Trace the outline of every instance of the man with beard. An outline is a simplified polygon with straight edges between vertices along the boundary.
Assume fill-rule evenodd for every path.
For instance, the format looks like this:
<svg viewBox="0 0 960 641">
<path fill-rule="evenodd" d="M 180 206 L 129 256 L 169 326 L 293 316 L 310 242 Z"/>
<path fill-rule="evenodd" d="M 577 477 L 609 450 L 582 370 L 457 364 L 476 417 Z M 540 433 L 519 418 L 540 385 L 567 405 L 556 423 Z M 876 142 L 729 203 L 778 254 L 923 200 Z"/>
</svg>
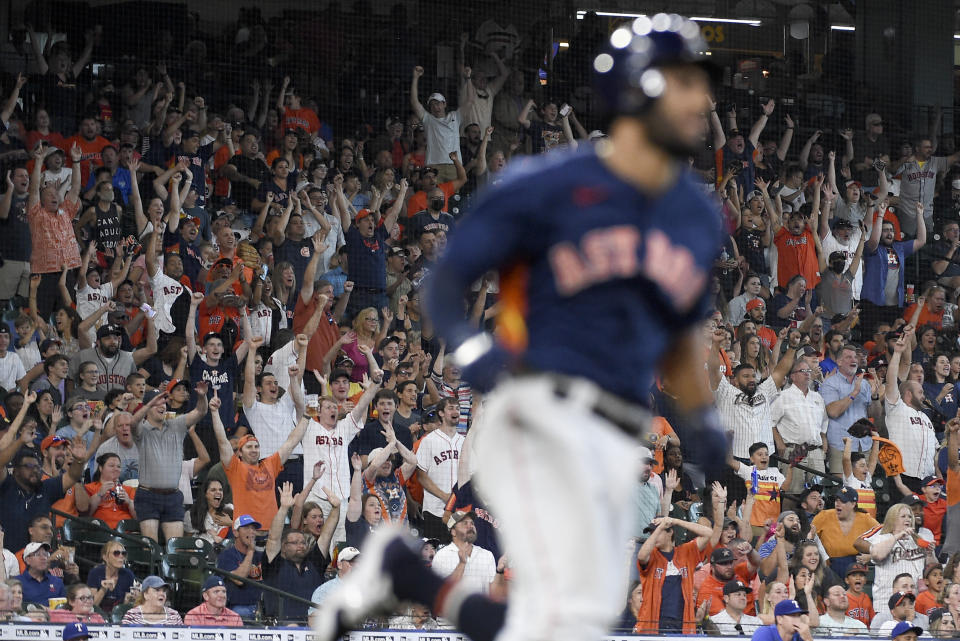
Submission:
<svg viewBox="0 0 960 641">
<path fill-rule="evenodd" d="M 97 329 L 97 341 L 94 347 L 81 350 L 70 359 L 70 379 L 76 380 L 81 363 L 93 362 L 98 368 L 97 390 L 105 392 L 115 389 L 124 389 L 128 375 L 137 371 L 140 365 L 157 351 L 157 338 L 151 319 L 147 319 L 147 345 L 134 351 L 120 350 L 121 341 L 124 331 L 120 326 L 113 324 L 106 324 Z"/>
<path fill-rule="evenodd" d="M 753 322 L 756 327 L 756 333 L 765 348 L 771 350 L 775 347 L 777 340 L 777 333 L 771 328 L 765 324 L 766 312 L 767 308 L 766 303 L 762 297 L 758 296 L 746 303 L 745 307 L 747 319 Z"/>
<path fill-rule="evenodd" d="M 477 531 L 475 523 L 476 514 L 472 511 L 461 511 L 453 514 L 448 521 L 451 543 L 440 548 L 434 557 L 431 567 L 441 576 L 468 583 L 474 591 L 486 594 L 492 590 L 495 581 L 503 582 L 503 575 L 499 570 L 496 560 L 491 552 L 475 544 L 477 539 Z"/>
<path fill-rule="evenodd" d="M 923 410 L 925 397 L 922 384 L 915 381 L 906 381 L 898 386 L 896 380 L 889 380 L 885 390 L 885 401 L 886 425 L 890 440 L 900 449 L 904 471 L 901 475 L 902 482 L 914 492 L 921 492 L 922 478 L 936 474 L 935 461 L 938 442 L 932 423 Z M 900 360 L 913 331 L 909 330 L 895 342 L 888 372 L 897 372 Z"/>
<path fill-rule="evenodd" d="M 867 411 L 871 404 L 879 401 L 878 382 L 875 378 L 865 381 L 863 374 L 857 374 L 858 366 L 857 347 L 847 343 L 840 351 L 835 374 L 824 379 L 819 391 L 824 400 L 828 419 L 827 432 L 827 452 L 828 470 L 834 474 L 842 474 L 842 459 L 844 448 L 843 438 L 849 436 L 846 430 L 858 420 L 867 418 Z M 851 438 L 851 451 L 868 453 L 872 446 L 872 439 L 868 436 L 861 438 Z"/>
<path fill-rule="evenodd" d="M 263 580 L 266 584 L 308 599 L 312 596 L 314 591 L 324 580 L 323 571 L 318 569 L 307 559 L 308 551 L 306 539 L 303 532 L 285 526 L 286 518 L 295 502 L 292 483 L 286 482 L 280 490 L 280 507 L 271 523 L 265 547 L 262 565 Z M 282 614 L 281 623 L 292 620 L 301 621 L 307 619 L 307 606 L 303 603 L 285 599 L 282 604 Z M 271 593 L 264 593 L 264 612 L 266 616 L 277 617 L 281 614 L 278 598 Z"/>
<path fill-rule="evenodd" d="M 842 251 L 834 251 L 830 253 L 827 261 L 828 269 L 821 274 L 822 279 L 816 290 L 821 304 L 824 309 L 824 318 L 832 319 L 838 316 L 846 317 L 853 310 L 853 300 L 856 296 L 856 276 L 860 267 L 864 244 L 864 237 L 862 233 L 848 266 L 846 254 Z"/>
<path fill-rule="evenodd" d="M 745 556 L 746 560 L 737 563 L 734 551 L 726 547 L 719 547 L 714 549 L 711 555 L 710 573 L 700 586 L 697 598 L 698 609 L 707 599 L 711 599 L 708 614 L 712 616 L 724 609 L 724 588 L 730 581 L 739 580 L 745 585 L 750 585 L 757 573 L 757 569 L 762 561 L 759 555 L 752 547 L 748 541 L 742 541 L 739 545 L 739 552 Z M 755 598 L 748 589 L 746 605 L 743 611 L 749 615 L 756 615 Z"/>
<path fill-rule="evenodd" d="M 864 316 L 880 322 L 891 322 L 899 315 L 905 299 L 905 259 L 923 247 L 926 241 L 926 226 L 923 215 L 923 205 L 917 204 L 917 217 L 916 240 L 894 241 L 895 230 L 893 224 L 885 220 L 880 225 L 874 224 L 864 249 L 864 270 L 861 300 Z M 885 210 L 887 201 L 881 201 L 881 211 Z"/>
<path fill-rule="evenodd" d="M 5 535 L 5 548 L 16 550 L 23 548 L 27 542 L 27 525 L 33 517 L 43 514 L 48 514 L 52 503 L 62 498 L 68 490 L 82 478 L 83 468 L 88 458 L 88 454 L 81 440 L 72 444 L 73 460 L 62 475 L 42 481 L 41 465 L 33 451 L 24 448 L 30 447 L 35 437 L 35 428 L 27 428 L 0 453 L 0 520 L 3 524 Z M 12 472 L 8 472 L 7 464 L 12 461 Z"/>
<path fill-rule="evenodd" d="M 775 532 L 775 536 L 764 543 L 758 548 L 758 555 L 762 559 L 759 565 L 759 573 L 762 581 L 768 582 L 773 580 L 776 576 L 779 559 L 779 553 L 775 551 L 779 546 L 783 546 L 783 553 L 788 561 L 792 557 L 796 546 L 803 538 L 801 522 L 797 513 L 791 510 L 781 511 Z"/>
<path fill-rule="evenodd" d="M 615 30 L 609 45 L 592 60 L 598 97 L 607 110 L 610 136 L 588 154 L 547 154 L 487 192 L 461 224 L 432 274 L 429 317 L 471 389 L 493 390 L 476 443 L 478 491 L 500 520 L 504 550 L 526 550 L 510 557 L 514 573 L 508 605 L 471 591 L 465 583 L 439 577 L 421 564 L 419 547 L 393 527 L 381 526 L 364 542 L 363 559 L 318 615 L 319 640 L 335 639 L 339 630 L 358 625 L 389 596 L 425 603 L 475 641 L 542 638 L 548 628 L 556 641 L 600 637 L 622 610 L 622 545 L 631 530 L 630 491 L 636 482 L 635 435 L 646 428 L 645 409 L 655 373 L 674 379 L 692 437 L 691 460 L 711 473 L 721 468 L 727 442 L 707 409 L 713 404 L 703 377 L 688 374 L 703 363 L 701 311 L 707 309 L 709 275 L 721 239 L 720 218 L 686 172 L 685 161 L 702 143 L 702 112 L 708 107 L 709 77 L 702 69 L 704 44 L 695 23 L 661 13 Z M 492 337 L 463 317 L 462 293 L 491 269 L 500 269 L 510 327 Z M 569 528 L 570 504 L 583 511 L 583 521 L 599 527 Z M 698 559 L 711 533 L 707 531 L 684 559 Z M 540 452 L 520 465 L 504 452 Z M 665 574 L 667 562 L 663 555 L 646 570 Z M 588 550 L 590 564 L 570 562 Z M 452 442 L 457 432 L 444 425 L 444 438 Z M 416 454 L 424 462 L 427 436 Z M 679 522 L 699 535 L 696 524 Z M 586 465 L 590 474 L 570 474 Z"/>
<path fill-rule="evenodd" d="M 710 349 L 707 365 L 711 388 L 714 392 L 721 424 L 728 435 L 732 435 L 732 455 L 741 462 L 749 464 L 749 449 L 755 443 L 761 442 L 766 444 L 768 452 L 774 452 L 773 422 L 770 409 L 773 402 L 780 393 L 780 387 L 793 366 L 796 350 L 788 349 L 770 376 L 758 385 L 756 369 L 748 363 L 740 363 L 733 371 L 733 383 L 721 374 L 719 348 L 715 346 Z"/>
</svg>

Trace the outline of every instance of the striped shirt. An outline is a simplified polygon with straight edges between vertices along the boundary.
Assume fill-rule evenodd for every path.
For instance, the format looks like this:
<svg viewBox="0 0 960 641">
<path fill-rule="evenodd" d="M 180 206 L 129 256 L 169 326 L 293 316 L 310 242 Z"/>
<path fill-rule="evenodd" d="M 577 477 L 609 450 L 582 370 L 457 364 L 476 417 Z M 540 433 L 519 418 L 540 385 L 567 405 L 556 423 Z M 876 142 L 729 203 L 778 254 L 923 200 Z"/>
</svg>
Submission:
<svg viewBox="0 0 960 641">
<path fill-rule="evenodd" d="M 473 397 L 472 390 L 466 382 L 460 381 L 455 387 L 445 382 L 442 377 L 433 372 L 432 379 L 436 386 L 439 394 L 440 398 L 452 397 L 457 399 L 460 411 L 460 419 L 457 426 L 458 433 L 462 434 L 466 434 L 471 419 L 472 411 Z"/>
</svg>

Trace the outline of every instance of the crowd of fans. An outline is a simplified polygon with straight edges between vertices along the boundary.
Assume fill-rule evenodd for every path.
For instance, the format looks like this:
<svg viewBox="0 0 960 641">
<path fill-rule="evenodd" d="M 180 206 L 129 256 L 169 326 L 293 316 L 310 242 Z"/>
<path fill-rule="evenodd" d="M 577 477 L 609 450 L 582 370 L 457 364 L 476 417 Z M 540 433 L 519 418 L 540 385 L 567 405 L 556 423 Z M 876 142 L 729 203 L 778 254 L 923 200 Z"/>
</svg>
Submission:
<svg viewBox="0 0 960 641">
<path fill-rule="evenodd" d="M 116 85 L 90 76 L 91 57 L 109 44 L 98 27 L 87 32 L 83 47 L 29 30 L 30 67 L 12 75 L 1 111 L 0 157 L 6 184 L 0 200 L 0 383 L 4 421 L 0 435 L 1 619 L 149 625 L 239 625 L 248 620 L 304 623 L 362 556 L 366 534 L 383 523 L 403 523 L 423 538 L 423 562 L 496 597 L 510 590 L 509 552 L 497 546 L 497 520 L 472 491 L 471 431 L 483 404 L 449 358 L 422 305 L 425 282 L 472 195 L 527 154 L 585 153 L 605 136 L 587 131 L 567 101 L 545 93 L 528 71 L 512 66 L 510 47 L 480 46 L 468 35 L 458 43 L 456 100 L 448 100 L 415 60 L 383 123 L 352 132 L 305 90 L 311 77 L 278 69 L 252 77 L 251 96 L 199 92 L 210 85 L 167 60 L 130 64 Z M 810 123 L 806 140 L 793 140 L 799 121 L 770 98 L 745 110 L 715 102 L 703 119 L 709 154 L 690 160 L 706 191 L 715 193 L 730 233 L 713 270 L 714 312 L 704 326 L 705 373 L 730 442 L 729 473 L 712 479 L 683 464 L 690 442 L 668 378 L 650 391 L 657 418 L 639 456 L 635 535 L 623 562 L 633 579 L 619 627 L 638 632 L 708 632 L 741 635 L 800 615 L 817 634 L 901 633 L 915 624 L 936 636 L 955 636 L 960 597 L 953 573 L 960 546 L 960 351 L 957 295 L 960 290 L 960 179 L 951 172 L 960 155 L 936 155 L 940 127 L 898 141 L 885 134 L 882 114 L 864 113 L 863 130 L 840 129 L 831 141 Z M 127 553 L 135 539 L 113 536 L 98 548 L 99 559 L 81 558 L 68 532 L 78 516 L 164 544 L 192 536 L 203 563 L 248 579 L 246 583 L 208 570 L 190 608 L 171 608 L 174 579 L 134 572 Z M 499 275 L 490 273 L 464 294 L 464 312 L 479 327 L 492 328 L 499 309 Z M 411 604 L 375 625 L 429 629 L 444 625 L 423 605 Z M 293 601 L 259 589 L 258 583 L 302 597 Z"/>
</svg>

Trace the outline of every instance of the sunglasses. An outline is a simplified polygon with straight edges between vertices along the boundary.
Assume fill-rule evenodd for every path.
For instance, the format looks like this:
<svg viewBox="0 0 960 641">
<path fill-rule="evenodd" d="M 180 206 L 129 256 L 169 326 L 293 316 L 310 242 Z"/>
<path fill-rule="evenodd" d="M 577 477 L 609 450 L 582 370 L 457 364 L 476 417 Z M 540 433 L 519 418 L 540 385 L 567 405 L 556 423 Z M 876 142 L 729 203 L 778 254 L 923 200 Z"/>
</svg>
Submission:
<svg viewBox="0 0 960 641">
<path fill-rule="evenodd" d="M 112 555 L 116 557 L 126 557 L 127 555 L 127 551 L 125 550 L 112 550 Z"/>
</svg>

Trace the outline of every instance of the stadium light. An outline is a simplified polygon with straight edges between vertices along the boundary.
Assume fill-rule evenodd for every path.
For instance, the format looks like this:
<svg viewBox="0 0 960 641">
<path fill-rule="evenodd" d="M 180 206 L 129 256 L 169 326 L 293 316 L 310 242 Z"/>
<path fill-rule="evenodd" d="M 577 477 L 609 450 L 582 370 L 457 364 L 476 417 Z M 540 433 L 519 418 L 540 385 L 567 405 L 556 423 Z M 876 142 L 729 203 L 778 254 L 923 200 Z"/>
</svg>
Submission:
<svg viewBox="0 0 960 641">
<path fill-rule="evenodd" d="M 856 30 L 855 26 L 849 25 L 831 25 L 831 30 L 836 31 L 843 31 L 852 32 Z"/>
<path fill-rule="evenodd" d="M 750 26 L 759 26 L 762 24 L 760 19 L 746 19 L 718 18 L 697 16 L 689 19 L 698 22 L 714 22 L 736 24 L 742 24 Z M 634 18 L 644 17 L 648 14 L 637 13 L 604 11 L 595 11 L 596 15 L 600 16 L 609 17 Z M 588 11 L 586 10 L 577 10 L 576 17 L 578 20 L 582 20 Z"/>
</svg>

